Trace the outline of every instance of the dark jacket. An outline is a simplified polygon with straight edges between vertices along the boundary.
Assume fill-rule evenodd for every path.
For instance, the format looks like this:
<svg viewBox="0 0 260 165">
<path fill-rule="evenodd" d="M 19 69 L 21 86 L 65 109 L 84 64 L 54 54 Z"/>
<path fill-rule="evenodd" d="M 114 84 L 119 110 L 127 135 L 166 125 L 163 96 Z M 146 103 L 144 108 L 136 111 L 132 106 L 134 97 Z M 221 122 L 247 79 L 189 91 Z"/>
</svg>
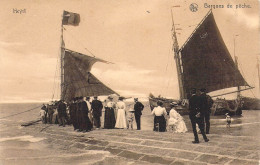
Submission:
<svg viewBox="0 0 260 165">
<path fill-rule="evenodd" d="M 93 116 L 102 116 L 102 112 L 103 106 L 102 102 L 98 100 L 93 100 L 91 105 L 91 109 L 93 109 Z"/>
<path fill-rule="evenodd" d="M 141 102 L 137 101 L 134 106 L 135 114 L 138 115 L 142 115 L 142 111 L 144 107 L 144 106 Z"/>
<path fill-rule="evenodd" d="M 80 104 L 80 110 L 82 114 L 87 115 L 88 115 L 89 110 L 86 102 L 85 101 L 81 101 L 83 102 L 80 102 L 79 106 Z"/>
<path fill-rule="evenodd" d="M 193 115 L 195 116 L 200 110 L 200 100 L 199 96 L 195 95 L 192 95 L 189 100 L 189 115 Z"/>
<path fill-rule="evenodd" d="M 199 109 L 202 115 L 204 115 L 208 110 L 208 106 L 207 97 L 205 93 L 204 93 L 200 95 L 199 98 L 200 102 L 199 103 Z"/>
<path fill-rule="evenodd" d="M 59 103 L 58 107 L 57 111 L 58 109 L 58 114 L 61 116 L 65 116 L 66 114 L 66 104 L 64 102 L 60 102 L 62 103 Z"/>
</svg>

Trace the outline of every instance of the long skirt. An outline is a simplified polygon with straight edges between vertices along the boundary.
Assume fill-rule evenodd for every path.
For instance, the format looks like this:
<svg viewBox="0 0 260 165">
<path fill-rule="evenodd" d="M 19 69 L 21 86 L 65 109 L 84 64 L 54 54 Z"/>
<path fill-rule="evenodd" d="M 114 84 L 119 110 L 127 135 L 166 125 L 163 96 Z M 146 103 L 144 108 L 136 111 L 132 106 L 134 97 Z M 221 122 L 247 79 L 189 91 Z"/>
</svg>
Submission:
<svg viewBox="0 0 260 165">
<path fill-rule="evenodd" d="M 105 129 L 113 129 L 115 126 L 116 121 L 115 118 L 114 109 L 112 108 L 106 108 L 105 111 L 104 126 Z"/>
<path fill-rule="evenodd" d="M 90 131 L 93 127 L 93 126 L 89 118 L 87 113 L 83 111 L 81 114 L 82 114 L 81 118 L 80 122 L 81 120 L 80 126 L 80 130 L 85 131 Z"/>
<path fill-rule="evenodd" d="M 118 109 L 117 113 L 117 117 L 115 127 L 118 128 L 127 128 L 126 121 L 125 110 L 123 109 Z"/>
<path fill-rule="evenodd" d="M 164 116 L 155 116 L 154 119 L 154 131 L 165 132 L 166 130 L 166 121 Z"/>
</svg>

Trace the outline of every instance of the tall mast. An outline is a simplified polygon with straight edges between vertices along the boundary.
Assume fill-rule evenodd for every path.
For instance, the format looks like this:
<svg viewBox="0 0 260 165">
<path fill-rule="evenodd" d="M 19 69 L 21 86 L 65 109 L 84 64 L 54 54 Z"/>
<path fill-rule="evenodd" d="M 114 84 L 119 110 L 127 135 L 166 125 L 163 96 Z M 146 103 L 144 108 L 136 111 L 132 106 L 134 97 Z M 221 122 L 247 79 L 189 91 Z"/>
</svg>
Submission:
<svg viewBox="0 0 260 165">
<path fill-rule="evenodd" d="M 181 61 L 179 53 L 179 47 L 176 34 L 174 21 L 173 18 L 172 9 L 171 9 L 172 25 L 172 34 L 173 46 L 174 56 L 176 63 L 177 72 L 179 88 L 180 98 L 181 100 L 185 98 L 184 90 L 183 85 L 183 77 L 182 70 Z"/>
<path fill-rule="evenodd" d="M 60 74 L 61 78 L 60 76 L 61 80 L 60 87 L 61 92 L 60 90 L 61 93 L 60 94 L 60 99 L 64 99 L 62 97 L 63 93 L 64 79 L 64 67 L 63 69 L 64 63 L 63 61 L 64 57 L 64 52 L 65 44 L 63 38 L 63 21 L 61 21 L 61 44 L 60 51 L 61 49 L 60 54 L 60 70 L 61 68 L 60 72 L 61 76 Z M 62 19 L 63 20 L 64 15 L 64 11 L 63 10 Z"/>
</svg>

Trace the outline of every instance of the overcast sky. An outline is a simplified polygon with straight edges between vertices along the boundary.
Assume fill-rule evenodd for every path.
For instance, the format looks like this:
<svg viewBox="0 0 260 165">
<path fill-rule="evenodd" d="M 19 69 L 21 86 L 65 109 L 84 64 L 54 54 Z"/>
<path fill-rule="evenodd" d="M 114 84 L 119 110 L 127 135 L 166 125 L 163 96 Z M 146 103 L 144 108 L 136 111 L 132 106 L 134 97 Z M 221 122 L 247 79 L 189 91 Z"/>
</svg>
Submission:
<svg viewBox="0 0 260 165">
<path fill-rule="evenodd" d="M 255 0 L 246 1 L 234 0 L 225 0 L 210 1 L 197 0 L 192 1 L 176 0 L 82 0 L 26 0 L 22 1 L 16 0 L 0 0 L 0 7 L 0 81 L 0 102 L 42 101 L 51 100 L 55 88 L 55 98 L 59 97 L 58 85 L 59 79 L 57 72 L 55 77 L 60 48 L 61 18 L 63 10 L 79 13 L 81 17 L 81 21 L 78 27 L 65 26 L 64 39 L 67 48 L 86 54 L 92 53 L 96 56 L 114 63 L 110 64 L 96 63 L 93 67 L 91 72 L 105 84 L 122 95 L 144 97 L 151 93 L 168 97 L 179 98 L 179 93 L 175 62 L 173 58 L 171 32 L 172 24 L 170 11 L 172 6 L 181 5 L 173 9 L 173 16 L 178 32 L 178 40 L 181 47 L 197 25 L 210 9 L 204 7 L 205 3 L 212 5 L 225 5 L 224 9 L 213 9 L 213 13 L 222 36 L 232 56 L 234 55 L 234 36 L 237 35 L 235 51 L 239 59 L 239 68 L 249 85 L 257 87 L 253 90 L 241 94 L 252 97 L 259 97 L 259 93 L 257 73 L 257 56 L 259 56 L 259 2 Z M 191 3 L 197 3 L 199 7 L 197 12 L 191 12 L 189 8 Z M 246 2 L 251 8 L 236 8 L 236 4 L 243 4 Z M 26 13 L 14 13 L 14 9 L 26 9 Z M 233 9 L 227 9 L 226 4 L 233 4 Z M 224 92 L 231 91 L 227 88 Z"/>
</svg>

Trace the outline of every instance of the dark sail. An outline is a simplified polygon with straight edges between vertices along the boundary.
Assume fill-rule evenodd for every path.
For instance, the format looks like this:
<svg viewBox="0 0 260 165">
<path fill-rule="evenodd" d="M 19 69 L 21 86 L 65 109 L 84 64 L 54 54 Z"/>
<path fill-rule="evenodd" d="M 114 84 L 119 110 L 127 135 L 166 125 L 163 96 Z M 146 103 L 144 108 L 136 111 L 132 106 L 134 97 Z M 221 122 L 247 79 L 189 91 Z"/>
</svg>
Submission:
<svg viewBox="0 0 260 165">
<path fill-rule="evenodd" d="M 90 71 L 92 67 L 95 62 L 101 62 L 108 63 L 108 62 L 98 58 L 92 57 L 68 50 L 65 50 L 64 61 L 64 80 L 62 98 L 66 101 L 70 101 L 73 97 L 84 96 L 94 96 L 114 94 L 115 92 L 105 85 L 92 74 L 91 75 Z"/>
<path fill-rule="evenodd" d="M 179 51 L 181 59 L 182 70 L 183 86 L 186 93 L 192 88 L 198 88 L 196 89 L 205 88 L 209 92 L 226 88 L 240 86 L 248 86 L 247 82 L 244 79 L 234 63 L 230 54 L 222 38 L 218 28 L 213 15 L 211 11 L 205 18 L 188 40 L 184 45 Z"/>
</svg>

